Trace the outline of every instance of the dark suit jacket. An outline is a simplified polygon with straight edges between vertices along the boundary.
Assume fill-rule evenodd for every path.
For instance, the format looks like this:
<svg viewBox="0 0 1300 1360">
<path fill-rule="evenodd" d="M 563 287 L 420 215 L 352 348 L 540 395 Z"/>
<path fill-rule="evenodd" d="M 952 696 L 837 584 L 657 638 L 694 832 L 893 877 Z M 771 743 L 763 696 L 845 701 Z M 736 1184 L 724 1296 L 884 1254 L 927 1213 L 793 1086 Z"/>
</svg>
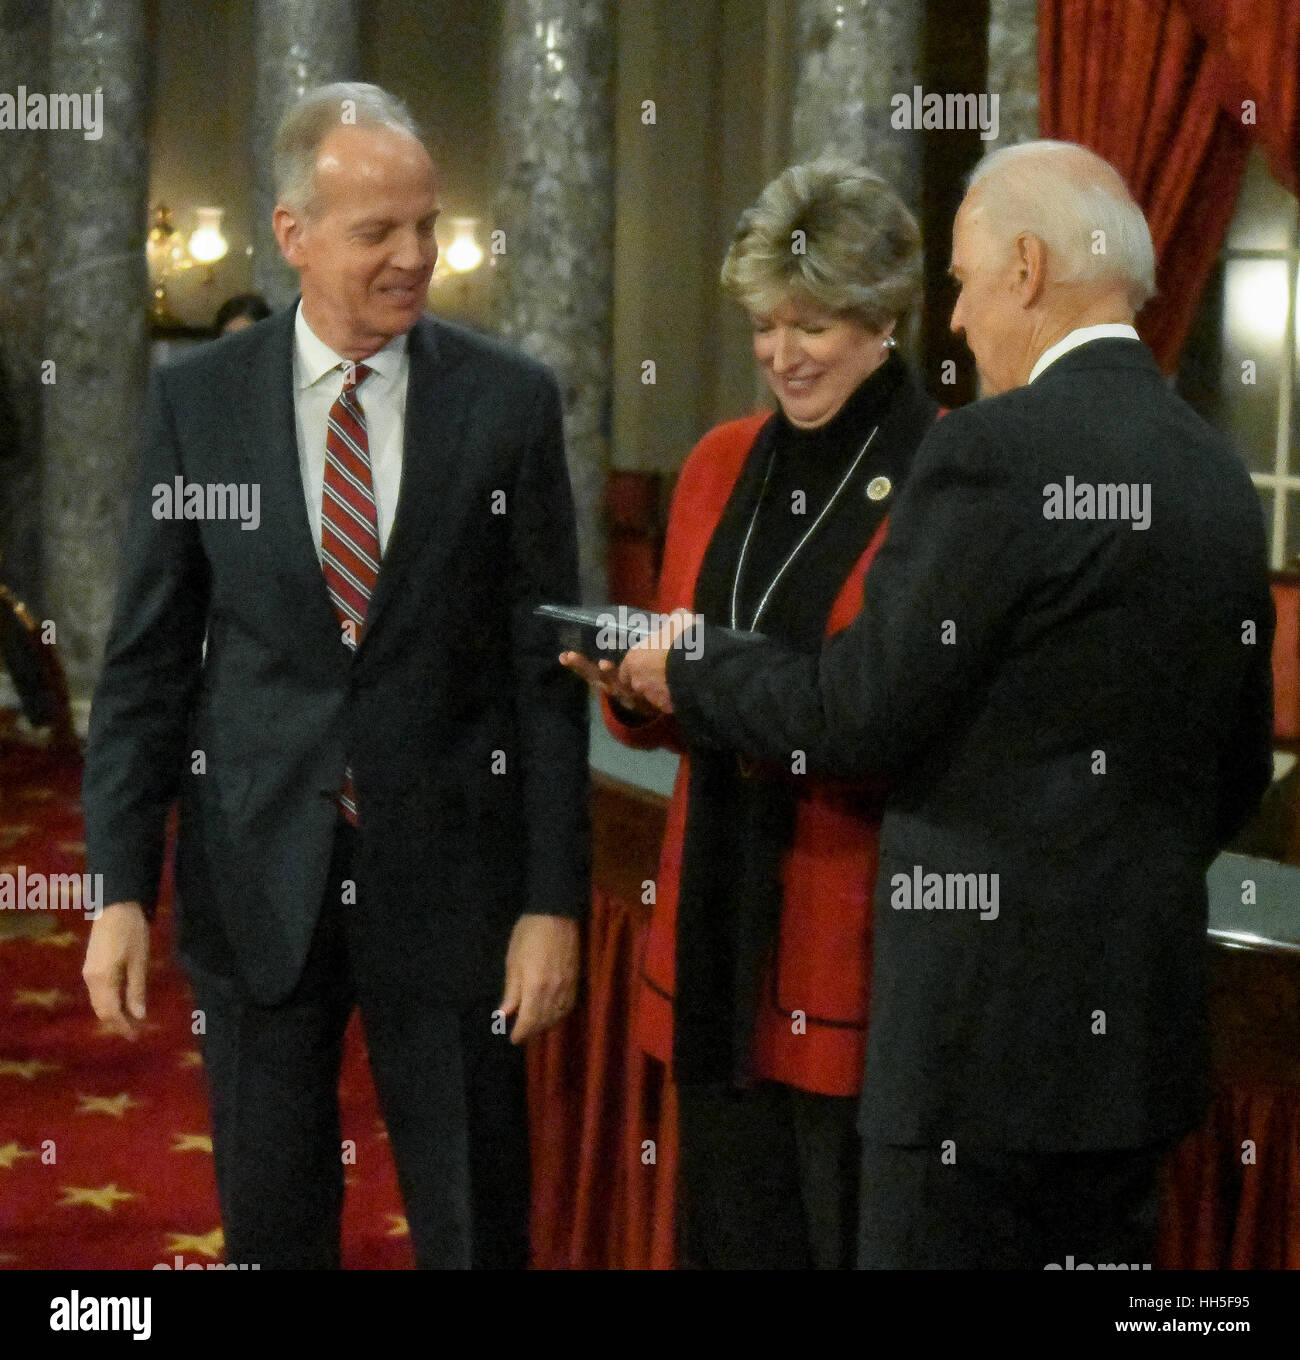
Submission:
<svg viewBox="0 0 1300 1360">
<path fill-rule="evenodd" d="M 498 343 L 426 317 L 410 331 L 404 458 L 398 507 L 358 650 L 345 647 L 312 542 L 298 461 L 292 379 L 293 307 L 155 373 L 116 611 L 94 704 L 83 789 L 91 870 L 105 875 L 105 901 L 156 899 L 168 809 L 180 795 L 177 873 L 180 954 L 213 972 L 241 974 L 258 1000 L 272 1004 L 290 993 L 304 962 L 321 901 L 338 814 L 334 798 L 350 762 L 362 814 L 360 893 L 394 984 L 426 988 L 431 1002 L 465 1003 L 501 989 L 508 932 L 523 911 L 577 917 L 588 903 L 587 712 L 583 685 L 557 665 L 553 630 L 530 613 L 537 602 L 577 598 L 575 530 L 556 383 L 544 367 Z M 248 532 L 236 521 L 154 520 L 151 489 L 180 475 L 188 483 L 260 483 L 261 527 Z"/>
<path fill-rule="evenodd" d="M 867 1136 L 896 1143 L 962 1142 L 1023 1150 L 1123 1148 L 1177 1136 L 1197 1122 L 1207 1091 L 1205 868 L 1252 811 L 1270 779 L 1272 609 L 1259 504 L 1241 460 L 1166 385 L 1148 351 L 1137 341 L 1105 339 L 1068 352 L 1031 385 L 952 412 L 927 435 L 866 585 L 860 619 L 814 658 L 706 629 L 702 660 L 670 655 L 667 677 L 687 740 L 725 745 L 790 766 L 792 750 L 805 750 L 809 769 L 889 777 L 875 909 L 875 961 L 861 1125 Z M 1150 523 L 1045 518 L 1045 487 L 1078 483 L 1150 485 Z M 910 879 L 922 873 L 998 875 L 999 913 L 906 907 L 897 874 Z"/>
</svg>

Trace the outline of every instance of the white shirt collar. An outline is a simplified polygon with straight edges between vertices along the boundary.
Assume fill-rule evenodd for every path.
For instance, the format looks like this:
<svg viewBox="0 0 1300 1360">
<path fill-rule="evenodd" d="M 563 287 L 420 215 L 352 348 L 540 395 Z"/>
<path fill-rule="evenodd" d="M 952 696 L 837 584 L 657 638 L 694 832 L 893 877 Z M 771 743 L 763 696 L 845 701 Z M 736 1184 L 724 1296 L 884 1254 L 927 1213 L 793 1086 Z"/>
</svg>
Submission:
<svg viewBox="0 0 1300 1360">
<path fill-rule="evenodd" d="M 1130 325 L 1115 323 L 1107 323 L 1077 328 L 1041 353 L 1028 378 L 1030 384 L 1054 362 L 1068 352 L 1093 340 L 1109 338 L 1140 339 L 1136 329 Z"/>
<path fill-rule="evenodd" d="M 317 336 L 306 321 L 300 298 L 295 316 L 295 340 L 299 362 L 298 377 L 299 390 L 310 389 L 328 373 L 349 362 L 334 351 Z M 393 338 L 382 348 L 363 362 L 384 380 L 396 379 L 399 375 L 406 348 L 408 334 L 404 333 Z"/>
</svg>

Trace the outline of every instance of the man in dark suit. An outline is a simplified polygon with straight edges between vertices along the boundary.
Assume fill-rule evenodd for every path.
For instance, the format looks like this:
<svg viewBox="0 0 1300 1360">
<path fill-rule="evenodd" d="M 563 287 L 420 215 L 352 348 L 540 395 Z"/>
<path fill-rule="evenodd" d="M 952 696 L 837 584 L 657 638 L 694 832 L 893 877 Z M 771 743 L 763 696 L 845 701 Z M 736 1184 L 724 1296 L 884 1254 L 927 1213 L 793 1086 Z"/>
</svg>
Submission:
<svg viewBox="0 0 1300 1360">
<path fill-rule="evenodd" d="M 1170 1145 L 1199 1122 L 1207 1096 L 1206 867 L 1253 810 L 1270 779 L 1272 613 L 1260 508 L 1243 463 L 1168 387 L 1131 323 L 1154 285 L 1147 226 L 1118 175 L 1090 151 L 1053 142 L 998 151 L 978 168 L 954 226 L 952 269 L 961 289 L 951 323 L 971 344 L 988 398 L 948 414 L 926 437 L 866 587 L 860 620 L 811 657 L 708 626 L 680 646 L 630 652 L 622 675 L 642 695 L 674 710 L 689 739 L 800 769 L 889 777 L 876 901 L 872 1007 L 860 1123 L 865 1139 L 860 1265 L 869 1267 L 978 1268 L 1150 1263 L 1160 1167 Z M 699 626 L 676 615 L 663 643 Z"/>
<path fill-rule="evenodd" d="M 376 87 L 348 84 L 311 91 L 287 116 L 278 138 L 276 236 L 301 279 L 301 303 L 156 373 L 116 612 L 94 705 L 84 787 L 90 866 L 104 877 L 107 908 L 93 930 L 84 971 L 97 1015 L 127 1035 L 143 1021 L 148 939 L 170 804 L 180 796 L 177 878 L 179 947 L 201 1010 L 227 1260 L 266 1267 L 336 1267 L 343 1188 L 337 1088 L 344 1026 L 358 1004 L 420 1267 L 526 1265 L 527 1169 L 522 1040 L 554 1023 L 572 1006 L 577 983 L 578 923 L 588 898 L 587 719 L 582 686 L 555 664 L 553 641 L 533 606 L 576 596 L 575 530 L 556 383 L 545 368 L 502 345 L 421 315 L 436 255 L 437 186 L 433 167 L 402 106 Z"/>
</svg>

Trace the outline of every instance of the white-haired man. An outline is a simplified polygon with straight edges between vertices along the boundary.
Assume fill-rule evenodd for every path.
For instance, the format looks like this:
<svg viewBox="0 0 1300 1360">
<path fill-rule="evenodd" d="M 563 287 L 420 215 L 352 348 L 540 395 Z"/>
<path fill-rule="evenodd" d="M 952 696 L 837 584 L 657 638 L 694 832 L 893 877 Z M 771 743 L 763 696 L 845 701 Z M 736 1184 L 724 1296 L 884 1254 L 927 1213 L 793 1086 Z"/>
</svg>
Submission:
<svg viewBox="0 0 1300 1360">
<path fill-rule="evenodd" d="M 874 977 L 860 1128 L 865 1136 L 859 1264 L 868 1268 L 1050 1268 L 1066 1261 L 1132 1266 L 1152 1261 L 1159 1169 L 1170 1145 L 1200 1120 L 1208 1086 L 1205 868 L 1255 807 L 1270 778 L 1272 611 L 1260 508 L 1241 460 L 1169 389 L 1131 322 L 1154 286 L 1150 233 L 1118 174 L 1096 155 L 1070 144 L 1033 143 L 997 152 L 979 167 L 955 221 L 952 266 L 961 291 L 951 321 L 974 351 L 987 398 L 947 415 L 925 438 L 866 587 L 860 619 L 814 657 L 704 626 L 702 655 L 657 647 L 630 652 L 622 675 L 644 696 L 673 709 L 690 742 L 728 747 L 796 769 L 888 777 L 876 896 Z"/>
<path fill-rule="evenodd" d="M 576 545 L 556 383 L 543 367 L 506 347 L 421 315 L 436 256 L 437 178 L 402 105 L 372 85 L 339 84 L 312 91 L 287 114 L 276 144 L 276 239 L 302 282 L 299 303 L 156 374 L 115 619 L 92 712 L 84 791 L 89 857 L 111 903 L 92 931 L 84 972 L 97 1015 L 126 1035 L 143 1020 L 149 933 L 169 806 L 179 794 L 179 947 L 200 1009 L 227 1260 L 262 1267 L 337 1267 L 343 1179 L 337 1088 L 344 1028 L 358 1006 L 420 1267 L 523 1266 L 527 1259 L 528 1174 L 521 1040 L 556 1022 L 573 1003 L 577 979 L 577 923 L 587 901 L 587 720 L 581 686 L 554 664 L 552 640 L 534 605 L 576 595 Z M 160 515 L 157 487 L 250 485 L 259 492 L 260 523 Z"/>
</svg>

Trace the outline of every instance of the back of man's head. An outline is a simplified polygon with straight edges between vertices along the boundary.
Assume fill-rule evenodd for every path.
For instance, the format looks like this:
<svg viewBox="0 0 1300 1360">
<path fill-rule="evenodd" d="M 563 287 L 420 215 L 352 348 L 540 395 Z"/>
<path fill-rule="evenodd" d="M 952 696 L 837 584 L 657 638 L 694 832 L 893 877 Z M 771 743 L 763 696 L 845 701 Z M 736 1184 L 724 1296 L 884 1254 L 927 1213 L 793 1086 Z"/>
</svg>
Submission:
<svg viewBox="0 0 1300 1360">
<path fill-rule="evenodd" d="M 1049 284 L 1121 284 L 1134 313 L 1156 292 L 1154 251 L 1147 222 L 1119 173 L 1097 153 L 1068 142 L 1041 140 L 1001 148 L 982 159 L 971 176 L 969 201 L 978 202 L 985 224 L 996 241 L 1008 244 L 1025 231 L 1041 239 L 1049 259 Z"/>
</svg>

